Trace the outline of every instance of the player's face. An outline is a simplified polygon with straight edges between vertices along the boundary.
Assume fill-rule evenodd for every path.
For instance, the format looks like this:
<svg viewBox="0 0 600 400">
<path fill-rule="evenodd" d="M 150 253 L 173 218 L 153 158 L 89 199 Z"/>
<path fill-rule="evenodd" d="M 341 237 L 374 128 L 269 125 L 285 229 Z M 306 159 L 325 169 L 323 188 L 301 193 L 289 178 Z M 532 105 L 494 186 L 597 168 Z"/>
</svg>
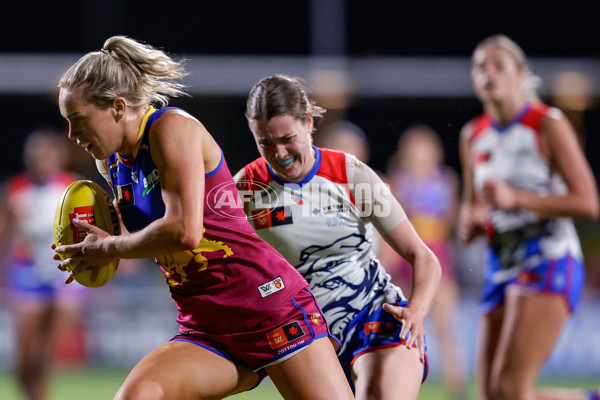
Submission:
<svg viewBox="0 0 600 400">
<path fill-rule="evenodd" d="M 61 115 L 68 121 L 69 127 L 68 137 L 97 159 L 105 159 L 112 154 L 119 150 L 117 131 L 117 119 L 114 117 L 113 108 L 101 109 L 96 106 L 85 101 L 82 95 L 82 89 L 76 88 L 71 90 L 61 89 L 59 97 L 59 104 Z"/>
<path fill-rule="evenodd" d="M 260 154 L 272 168 L 277 176 L 288 182 L 298 182 L 304 178 L 315 164 L 315 153 L 312 147 L 311 133 L 313 126 L 313 120 L 310 116 L 306 122 L 287 114 L 283 114 L 272 118 L 268 121 L 264 120 L 253 122 L 251 126 Z"/>
<path fill-rule="evenodd" d="M 476 50 L 473 56 L 472 63 L 471 76 L 476 94 L 483 103 L 505 101 L 515 97 L 521 96 L 521 86 L 524 76 L 524 72 L 517 65 L 516 61 L 508 51 L 498 46 L 488 45 L 480 48 Z"/>
</svg>

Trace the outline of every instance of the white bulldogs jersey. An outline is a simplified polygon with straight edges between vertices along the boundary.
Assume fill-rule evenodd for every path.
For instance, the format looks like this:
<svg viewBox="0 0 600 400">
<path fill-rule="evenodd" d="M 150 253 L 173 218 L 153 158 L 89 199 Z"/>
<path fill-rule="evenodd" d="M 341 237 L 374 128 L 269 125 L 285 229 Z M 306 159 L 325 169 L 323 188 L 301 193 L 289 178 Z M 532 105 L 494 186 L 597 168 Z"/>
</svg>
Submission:
<svg viewBox="0 0 600 400">
<path fill-rule="evenodd" d="M 248 214 L 257 233 L 283 255 L 307 280 L 321 307 L 332 332 L 342 341 L 342 352 L 345 347 L 344 339 L 357 328 L 350 322 L 364 310 L 369 313 L 382 306 L 383 302 L 393 302 L 405 299 L 400 288 L 390 283 L 390 278 L 374 254 L 372 236 L 373 225 L 361 216 L 355 204 L 351 190 L 355 157 L 341 152 L 316 148 L 316 164 L 302 182 L 288 183 L 275 176 L 262 157 L 246 166 L 244 186 L 248 188 L 249 209 Z"/>
<path fill-rule="evenodd" d="M 518 190 L 531 192 L 541 196 L 565 193 L 566 187 L 560 175 L 552 170 L 548 160 L 540 151 L 539 144 L 540 126 L 542 119 L 560 111 L 542 104 L 527 104 L 514 121 L 500 129 L 486 113 L 477 118 L 474 131 L 470 139 L 471 157 L 475 191 L 479 193 L 487 180 L 501 180 Z M 514 210 L 492 209 L 490 213 L 490 223 L 497 234 L 531 229 L 530 227 L 541 226 L 540 243 L 544 256 L 552 259 L 562 257 L 568 253 L 575 257 L 581 256 L 580 244 L 571 218 L 559 218 L 543 221 L 534 212 L 522 209 Z"/>
<path fill-rule="evenodd" d="M 11 178 L 7 184 L 7 206 L 14 217 L 15 231 L 11 256 L 14 264 L 24 263 L 30 266 L 34 272 L 30 278 L 39 280 L 34 284 L 43 284 L 59 280 L 63 281 L 65 274 L 56 268 L 53 258 L 54 252 L 50 247 L 54 240 L 53 223 L 58 202 L 63 192 L 69 184 L 75 180 L 74 176 L 66 172 L 59 172 L 51 177 L 43 184 L 35 183 L 27 173 L 21 173 Z"/>
</svg>

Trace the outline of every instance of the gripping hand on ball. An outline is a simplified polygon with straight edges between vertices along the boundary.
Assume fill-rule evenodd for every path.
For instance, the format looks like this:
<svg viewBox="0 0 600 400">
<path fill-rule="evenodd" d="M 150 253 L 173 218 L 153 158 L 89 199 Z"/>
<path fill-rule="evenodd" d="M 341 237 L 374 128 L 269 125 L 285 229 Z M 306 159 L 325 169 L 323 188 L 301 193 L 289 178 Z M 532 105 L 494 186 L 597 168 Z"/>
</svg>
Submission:
<svg viewBox="0 0 600 400">
<path fill-rule="evenodd" d="M 91 270 L 91 282 L 95 281 L 99 271 L 102 267 L 115 261 L 116 257 L 112 255 L 108 254 L 106 239 L 110 236 L 107 232 L 85 221 L 73 219 L 73 222 L 80 232 L 86 232 L 84 240 L 79 243 L 58 246 L 52 246 L 56 252 L 55 259 L 60 260 L 60 254 L 69 255 L 69 257 L 62 261 L 58 268 L 61 270 L 71 272 L 65 283 L 71 283 L 77 275 L 84 271 Z"/>
</svg>

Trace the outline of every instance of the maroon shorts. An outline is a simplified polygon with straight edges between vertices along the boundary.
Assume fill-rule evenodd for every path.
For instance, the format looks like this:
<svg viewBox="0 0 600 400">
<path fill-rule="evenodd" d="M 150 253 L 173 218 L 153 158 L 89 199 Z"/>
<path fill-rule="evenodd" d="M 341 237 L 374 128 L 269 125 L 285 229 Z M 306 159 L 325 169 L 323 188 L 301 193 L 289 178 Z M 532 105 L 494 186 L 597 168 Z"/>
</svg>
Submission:
<svg viewBox="0 0 600 400">
<path fill-rule="evenodd" d="M 243 332 L 235 333 L 209 333 L 194 331 L 187 331 L 175 336 L 171 340 L 188 342 L 196 344 L 228 359 L 247 366 L 256 372 L 266 366 L 285 360 L 310 344 L 313 340 L 324 337 L 330 337 L 337 347 L 338 342 L 330 332 L 314 296 L 307 286 L 305 287 L 286 303 L 257 325 Z"/>
</svg>

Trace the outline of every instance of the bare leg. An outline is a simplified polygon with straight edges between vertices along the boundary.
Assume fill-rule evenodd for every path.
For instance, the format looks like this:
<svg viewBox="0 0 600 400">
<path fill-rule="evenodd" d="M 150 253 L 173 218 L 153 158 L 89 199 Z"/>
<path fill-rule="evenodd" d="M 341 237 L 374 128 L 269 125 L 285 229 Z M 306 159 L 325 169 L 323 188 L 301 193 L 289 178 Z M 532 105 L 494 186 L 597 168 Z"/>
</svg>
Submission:
<svg viewBox="0 0 600 400">
<path fill-rule="evenodd" d="M 540 294 L 521 295 L 513 288 L 509 288 L 506 298 L 504 318 L 501 334 L 494 358 L 489 382 L 491 391 L 497 399 L 531 400 L 535 399 L 534 385 L 540 370 L 555 344 L 558 337 L 569 315 L 564 299 L 559 296 Z"/>
<path fill-rule="evenodd" d="M 340 364 L 335 354 L 334 348 L 329 338 L 322 338 L 316 340 L 306 348 L 284 362 L 267 367 L 266 371 L 284 398 L 288 400 L 321 400 L 350 399 L 354 398 L 350 387 Z"/>
<path fill-rule="evenodd" d="M 504 307 L 500 306 L 481 318 L 478 335 L 477 348 L 477 378 L 479 397 L 480 400 L 491 400 L 493 397 L 490 392 L 490 378 L 492 365 L 497 348 L 503 321 L 504 313 Z"/>
<path fill-rule="evenodd" d="M 464 373 L 465 369 L 465 361 L 463 357 L 461 344 L 457 339 L 457 328 L 454 321 L 457 314 L 458 294 L 458 288 L 455 281 L 450 278 L 442 280 L 436 296 L 436 300 L 432 312 L 432 318 L 438 341 L 440 345 L 440 351 L 441 355 L 443 380 L 447 391 L 452 399 L 466 398 L 466 378 Z"/>
<path fill-rule="evenodd" d="M 74 324 L 78 315 L 78 309 L 72 307 L 66 308 L 58 308 L 51 304 L 47 305 L 31 304 L 19 304 L 17 308 L 17 359 L 16 374 L 19 382 L 29 400 L 38 400 L 46 398 L 48 390 L 52 367 L 55 363 L 57 346 L 61 335 L 70 330 Z"/>
<path fill-rule="evenodd" d="M 410 349 L 403 345 L 377 350 L 366 353 L 357 358 L 353 365 L 352 371 L 355 378 L 355 390 L 357 399 L 402 400 L 416 400 L 420 389 L 424 370 L 424 366 L 419 359 L 418 350 L 414 348 Z"/>
<path fill-rule="evenodd" d="M 160 400 L 174 399 L 181 400 L 218 399 L 247 390 L 255 386 L 259 381 L 259 376 L 247 368 L 226 359 L 200 346 L 187 342 L 173 341 L 160 346 L 144 357 L 133 369 L 115 396 L 119 400 Z"/>
</svg>

